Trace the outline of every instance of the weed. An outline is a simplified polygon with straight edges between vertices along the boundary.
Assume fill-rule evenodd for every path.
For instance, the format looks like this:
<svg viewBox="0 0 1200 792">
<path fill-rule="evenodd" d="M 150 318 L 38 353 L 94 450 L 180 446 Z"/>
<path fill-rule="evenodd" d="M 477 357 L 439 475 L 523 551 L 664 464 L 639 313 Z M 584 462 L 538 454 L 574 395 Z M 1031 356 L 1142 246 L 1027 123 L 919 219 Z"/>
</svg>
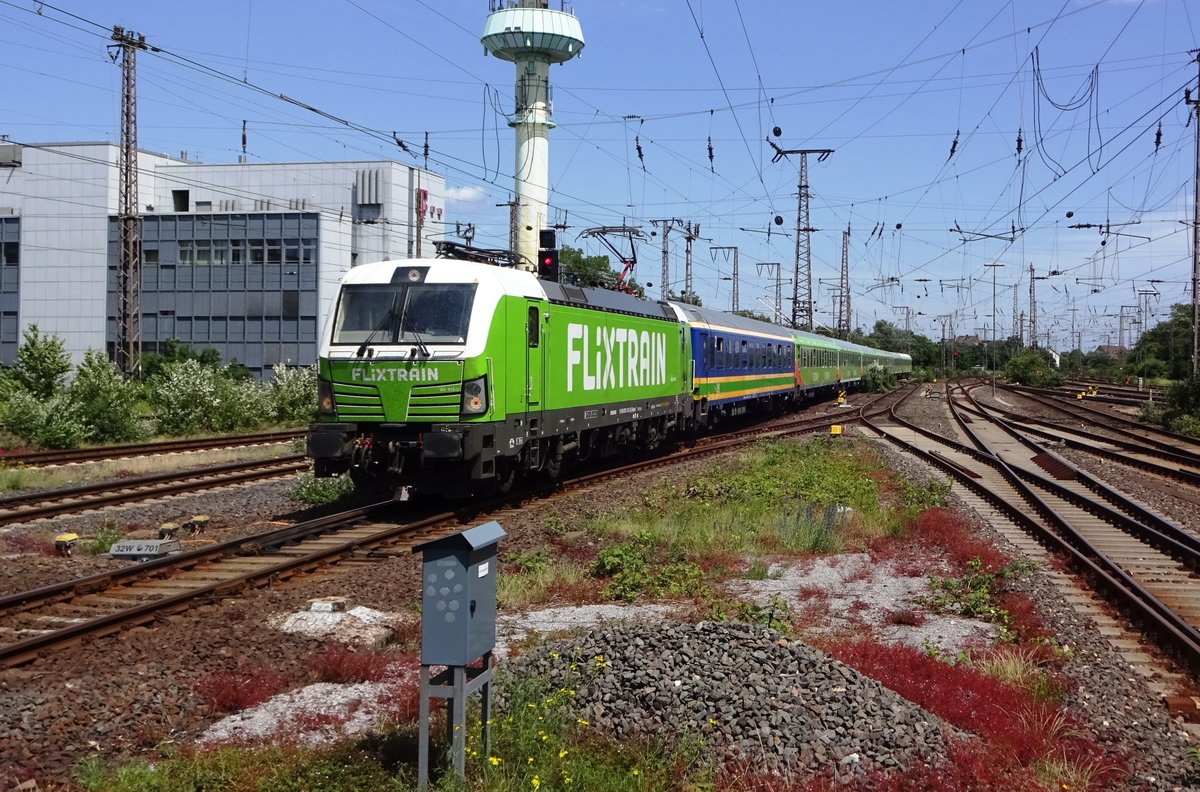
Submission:
<svg viewBox="0 0 1200 792">
<path fill-rule="evenodd" d="M 556 560 L 535 571 L 522 572 L 515 571 L 497 578 L 497 597 L 501 609 L 518 609 L 530 607 L 554 600 L 565 600 L 575 602 L 592 601 L 595 597 L 593 581 L 580 566 L 567 560 Z"/>
<path fill-rule="evenodd" d="M 516 551 L 506 554 L 505 560 L 514 567 L 517 572 L 527 574 L 544 572 L 549 566 L 550 560 L 548 552 L 544 547 L 528 551 Z"/>
<path fill-rule="evenodd" d="M 1029 692 L 1035 702 L 1058 701 L 1063 694 L 1062 685 L 1054 676 L 1043 669 L 1039 661 L 1037 648 L 1025 647 L 1003 646 L 984 657 L 976 658 L 973 665 L 982 672 L 1007 684 L 1023 688 Z"/>
<path fill-rule="evenodd" d="M 993 594 L 998 580 L 1009 578 L 1030 568 L 1028 564 L 1021 562 L 1013 562 L 994 572 L 985 571 L 979 558 L 967 562 L 967 574 L 956 578 L 944 578 L 930 577 L 930 595 L 918 598 L 918 603 L 937 613 L 951 613 L 968 618 L 982 619 L 992 623 L 1000 628 L 1002 639 L 1015 641 L 1015 636 L 1010 628 L 1010 614 L 993 601 Z"/>
<path fill-rule="evenodd" d="M 13 491 L 26 489 L 30 487 L 30 483 L 33 473 L 30 469 L 19 464 L 14 466 L 6 465 L 0 469 L 0 490 L 7 491 Z"/>
<path fill-rule="evenodd" d="M 554 535 L 559 536 L 568 533 L 569 528 L 565 521 L 559 515 L 551 514 L 544 519 L 543 526 L 546 531 Z"/>
<path fill-rule="evenodd" d="M 839 535 L 845 528 L 844 513 L 838 503 L 827 506 L 822 517 L 817 520 L 814 504 L 810 503 L 802 507 L 785 508 L 778 518 L 779 533 L 784 547 L 794 552 L 825 554 L 836 552 L 841 546 Z"/>
<path fill-rule="evenodd" d="M 744 575 L 745 578 L 751 580 L 764 580 L 768 579 L 770 569 L 768 565 L 764 563 L 756 561 L 750 565 Z"/>
<path fill-rule="evenodd" d="M 411 788 L 388 772 L 389 759 L 382 750 L 372 751 L 353 743 L 326 748 L 306 748 L 294 745 L 273 745 L 250 751 L 230 746 L 209 750 L 186 750 L 155 762 L 137 761 L 112 769 L 106 768 L 98 756 L 85 759 L 75 769 L 74 778 L 84 789 L 108 792 L 173 792 L 177 790 L 219 789 L 234 792 L 291 792 L 296 789 L 311 792 L 371 792 Z"/>
<path fill-rule="evenodd" d="M 82 546 L 86 553 L 97 555 L 109 552 L 113 545 L 124 537 L 124 532 L 118 523 L 111 518 L 105 518 L 93 537 L 89 538 Z"/>
<path fill-rule="evenodd" d="M 317 478 L 312 472 L 305 472 L 298 477 L 295 486 L 287 493 L 294 500 L 315 505 L 322 505 L 332 503 L 350 495 L 354 490 L 354 485 L 348 476 L 336 476 L 324 478 Z"/>
<path fill-rule="evenodd" d="M 743 602 L 738 604 L 737 611 L 737 620 L 752 624 L 759 624 L 775 630 L 786 635 L 790 635 L 790 626 L 788 621 L 789 609 L 787 603 L 778 597 L 772 596 L 766 606 Z"/>
<path fill-rule="evenodd" d="M 933 508 L 941 507 L 951 489 L 951 484 L 949 480 L 939 479 L 929 479 L 916 484 L 902 479 L 899 482 L 904 502 L 914 514 Z"/>
</svg>

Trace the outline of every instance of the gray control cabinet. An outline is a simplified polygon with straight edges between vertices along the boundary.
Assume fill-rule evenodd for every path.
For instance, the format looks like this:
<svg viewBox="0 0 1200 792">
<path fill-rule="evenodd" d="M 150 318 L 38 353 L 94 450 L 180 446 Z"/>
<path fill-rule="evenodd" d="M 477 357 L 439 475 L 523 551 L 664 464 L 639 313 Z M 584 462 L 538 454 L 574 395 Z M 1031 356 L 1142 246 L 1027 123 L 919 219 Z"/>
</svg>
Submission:
<svg viewBox="0 0 1200 792">
<path fill-rule="evenodd" d="M 496 573 L 498 544 L 506 535 L 498 522 L 493 521 L 453 535 L 418 545 L 412 552 L 423 552 L 421 665 L 466 666 L 493 650 L 495 643 L 496 607 Z"/>
</svg>

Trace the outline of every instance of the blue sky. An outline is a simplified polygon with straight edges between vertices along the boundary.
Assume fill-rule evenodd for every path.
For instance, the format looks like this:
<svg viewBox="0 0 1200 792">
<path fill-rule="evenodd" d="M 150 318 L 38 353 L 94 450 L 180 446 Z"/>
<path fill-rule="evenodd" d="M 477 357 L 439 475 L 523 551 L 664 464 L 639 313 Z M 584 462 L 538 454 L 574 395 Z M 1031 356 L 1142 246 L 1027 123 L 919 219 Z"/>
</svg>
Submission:
<svg viewBox="0 0 1200 792">
<path fill-rule="evenodd" d="M 1014 289 L 1019 313 L 1028 310 L 1029 265 L 1038 279 L 1039 332 L 1066 349 L 1073 314 L 1085 348 L 1117 341 L 1118 314 L 1142 302 L 1152 325 L 1171 303 L 1190 302 L 1190 226 L 1195 146 L 1182 89 L 1196 86 L 1200 7 L 1192 0 L 954 0 L 807 3 L 766 0 L 653 0 L 646 3 L 577 1 L 574 6 L 587 43 L 580 57 L 551 71 L 557 127 L 551 134 L 551 206 L 569 226 L 565 241 L 595 254 L 607 251 L 578 234 L 586 228 L 676 218 L 701 225 L 693 250 L 694 286 L 706 305 L 729 308 L 732 264 L 714 245 L 740 248 L 740 307 L 768 312 L 775 279 L 754 264 L 779 261 L 790 279 L 795 256 L 797 161 L 772 162 L 771 130 L 778 125 L 783 148 L 834 148 L 826 162 L 810 158 L 813 273 L 817 322 L 830 324 L 844 228 L 851 227 L 850 263 L 855 324 L 867 328 L 882 318 L 940 339 L 943 317 L 953 314 L 956 333 L 984 333 L 992 324 L 992 275 L 997 279 L 996 320 L 1002 337 L 1012 330 Z M 387 158 L 418 165 L 427 132 L 430 168 L 444 174 L 452 196 L 445 219 L 476 224 L 476 245 L 505 245 L 505 202 L 513 189 L 512 64 L 485 55 L 480 40 L 489 0 L 330 0 L 320 3 L 212 0 L 208 3 L 0 0 L 0 61 L 7 79 L 0 132 L 19 142 L 118 139 L 120 78 L 106 51 L 108 27 L 120 23 L 169 53 L 139 56 L 139 144 L 146 149 L 220 162 L 237 161 L 245 118 L 252 162 Z M 639 247 L 637 277 L 659 295 L 661 248 L 657 238 Z M 683 287 L 683 237 L 671 236 L 672 287 Z M 282 102 L 282 93 L 346 123 Z M 393 131 L 418 155 L 414 159 L 389 141 Z M 1113 234 L 1068 226 L 1108 223 Z"/>
</svg>

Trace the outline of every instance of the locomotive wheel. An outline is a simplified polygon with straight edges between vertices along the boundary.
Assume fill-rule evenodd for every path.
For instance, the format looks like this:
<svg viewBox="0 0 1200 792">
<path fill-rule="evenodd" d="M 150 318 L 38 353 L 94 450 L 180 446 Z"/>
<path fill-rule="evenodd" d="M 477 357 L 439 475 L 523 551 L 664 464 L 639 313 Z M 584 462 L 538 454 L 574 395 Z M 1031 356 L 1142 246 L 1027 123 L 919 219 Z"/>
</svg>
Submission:
<svg viewBox="0 0 1200 792">
<path fill-rule="evenodd" d="M 517 477 L 517 465 L 510 461 L 504 458 L 496 458 L 496 475 L 494 481 L 494 491 L 500 494 L 506 494 L 512 489 Z"/>
</svg>

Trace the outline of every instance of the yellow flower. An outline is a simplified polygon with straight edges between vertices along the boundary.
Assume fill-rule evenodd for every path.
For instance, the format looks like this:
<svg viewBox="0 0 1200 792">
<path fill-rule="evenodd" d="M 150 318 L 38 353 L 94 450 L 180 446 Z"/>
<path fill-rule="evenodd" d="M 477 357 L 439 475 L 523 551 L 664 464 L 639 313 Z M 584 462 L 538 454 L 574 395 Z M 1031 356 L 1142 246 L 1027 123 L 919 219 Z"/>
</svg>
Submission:
<svg viewBox="0 0 1200 792">
<path fill-rule="evenodd" d="M 560 656 L 559 653 L 555 652 L 551 652 L 550 655 L 551 658 L 557 658 Z"/>
<path fill-rule="evenodd" d="M 632 775 L 636 776 L 640 775 L 640 770 L 637 768 L 633 768 L 631 772 L 633 774 Z"/>
<path fill-rule="evenodd" d="M 489 761 L 493 766 L 497 766 L 501 763 L 501 759 L 494 756 L 490 756 Z"/>
<path fill-rule="evenodd" d="M 568 753 L 568 750 L 564 749 L 560 751 L 558 755 L 560 759 L 565 757 Z"/>
<path fill-rule="evenodd" d="M 536 774 L 531 780 L 531 784 L 534 789 L 538 789 L 541 784 L 539 777 Z"/>
<path fill-rule="evenodd" d="M 577 718 L 577 723 L 581 724 L 582 725 L 590 725 L 588 721 L 585 719 L 579 718 L 578 720 Z"/>
</svg>

